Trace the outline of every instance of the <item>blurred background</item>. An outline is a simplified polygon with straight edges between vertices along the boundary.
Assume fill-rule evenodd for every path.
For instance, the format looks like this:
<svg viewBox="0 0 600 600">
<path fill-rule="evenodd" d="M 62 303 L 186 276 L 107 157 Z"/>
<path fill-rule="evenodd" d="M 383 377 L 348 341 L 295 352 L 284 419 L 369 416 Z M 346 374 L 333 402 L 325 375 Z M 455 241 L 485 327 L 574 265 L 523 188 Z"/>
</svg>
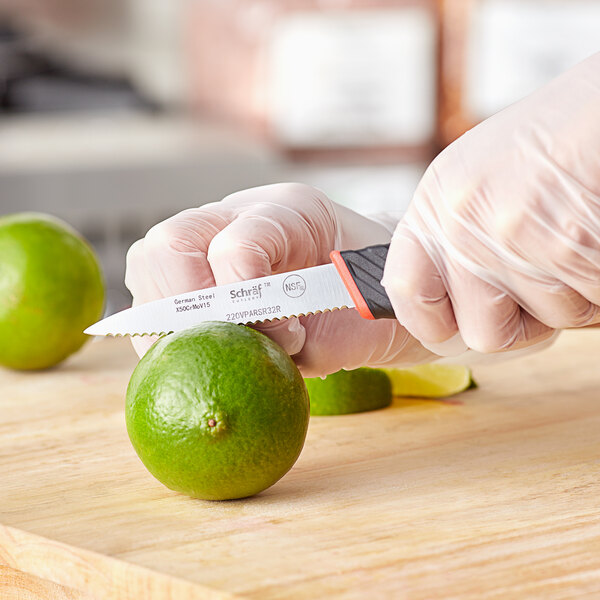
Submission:
<svg viewBox="0 0 600 600">
<path fill-rule="evenodd" d="M 214 201 L 242 188 L 280 181 L 300 181 L 321 187 L 331 198 L 361 212 L 404 211 L 426 166 L 441 149 L 473 125 L 523 96 L 600 48 L 600 0 L 0 0 L 0 214 L 26 210 L 44 211 L 67 220 L 91 241 L 100 256 L 108 283 L 108 313 L 127 307 L 131 300 L 123 284 L 126 248 L 156 223 L 182 209 Z"/>
</svg>

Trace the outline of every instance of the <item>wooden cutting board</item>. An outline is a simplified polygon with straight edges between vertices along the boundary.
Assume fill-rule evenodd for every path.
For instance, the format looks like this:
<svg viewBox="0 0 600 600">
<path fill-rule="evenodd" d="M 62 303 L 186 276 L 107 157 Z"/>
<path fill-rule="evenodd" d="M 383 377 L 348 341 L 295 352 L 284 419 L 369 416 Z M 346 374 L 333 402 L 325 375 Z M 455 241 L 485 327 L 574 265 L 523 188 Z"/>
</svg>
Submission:
<svg viewBox="0 0 600 600">
<path fill-rule="evenodd" d="M 39 373 L 0 372 L 0 599 L 189 600 L 203 598 L 402 598 L 413 599 L 600 598 L 600 330 L 565 331 L 553 347 L 520 360 L 473 368 L 479 386 L 447 401 L 396 399 L 392 408 L 358 415 L 312 418 L 304 451 L 294 468 L 277 484 L 253 499 L 216 503 L 194 500 L 166 489 L 149 475 L 129 445 L 124 422 L 124 393 L 136 359 L 126 339 L 94 342 L 58 369 Z"/>
</svg>

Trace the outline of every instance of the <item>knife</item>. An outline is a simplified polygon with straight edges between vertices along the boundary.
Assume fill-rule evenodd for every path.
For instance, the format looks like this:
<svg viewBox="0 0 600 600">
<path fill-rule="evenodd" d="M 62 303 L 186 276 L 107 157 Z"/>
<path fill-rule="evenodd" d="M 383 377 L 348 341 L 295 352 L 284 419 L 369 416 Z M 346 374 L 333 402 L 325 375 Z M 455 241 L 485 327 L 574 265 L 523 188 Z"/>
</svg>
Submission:
<svg viewBox="0 0 600 600">
<path fill-rule="evenodd" d="M 391 303 L 381 283 L 385 262 L 390 244 L 372 246 L 357 250 L 335 251 L 329 253 L 332 263 L 185 293 L 136 306 L 112 315 L 85 329 L 87 335 L 102 335 L 123 336 L 164 335 L 185 329 L 204 321 L 225 321 L 240 324 L 251 324 L 344 309 L 356 309 L 364 319 L 395 318 Z"/>
</svg>

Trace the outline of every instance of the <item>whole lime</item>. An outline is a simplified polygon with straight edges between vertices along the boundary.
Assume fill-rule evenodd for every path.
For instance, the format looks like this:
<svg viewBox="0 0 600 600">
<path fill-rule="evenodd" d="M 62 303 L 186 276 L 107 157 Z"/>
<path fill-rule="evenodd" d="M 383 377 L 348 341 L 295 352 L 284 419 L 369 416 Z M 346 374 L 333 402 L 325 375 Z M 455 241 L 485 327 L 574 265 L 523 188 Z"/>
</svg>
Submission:
<svg viewBox="0 0 600 600">
<path fill-rule="evenodd" d="M 79 349 L 88 338 L 82 331 L 101 317 L 104 300 L 104 285 L 98 261 L 93 251 L 83 238 L 67 224 L 51 216 L 34 213 L 19 213 L 0 218 L 0 364 L 15 369 L 41 369 L 55 365 Z"/>
<path fill-rule="evenodd" d="M 217 500 L 241 498 L 256 494 L 274 484 L 293 466 L 303 447 L 309 421 L 309 399 L 302 377 L 290 357 L 281 347 L 261 333 L 243 326 L 222 322 L 206 322 L 192 328 L 163 337 L 145 354 L 132 374 L 127 391 L 126 414 L 127 430 L 134 449 L 150 473 L 169 488 L 200 499 Z"/>
<path fill-rule="evenodd" d="M 305 379 L 310 398 L 310 414 L 316 416 L 348 414 L 375 410 L 389 406 L 392 401 L 392 388 L 390 379 L 386 373 L 378 369 L 364 367 L 352 370 L 342 370 L 322 378 L 309 378 Z"/>
</svg>

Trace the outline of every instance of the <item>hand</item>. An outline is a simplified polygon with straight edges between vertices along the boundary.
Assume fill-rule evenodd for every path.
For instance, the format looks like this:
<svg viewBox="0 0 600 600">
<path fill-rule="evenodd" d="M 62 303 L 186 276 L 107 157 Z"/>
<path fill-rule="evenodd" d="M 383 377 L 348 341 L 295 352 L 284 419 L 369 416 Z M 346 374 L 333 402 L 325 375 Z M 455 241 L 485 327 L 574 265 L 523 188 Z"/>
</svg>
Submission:
<svg viewBox="0 0 600 600">
<path fill-rule="evenodd" d="M 318 190 L 302 184 L 277 184 L 237 192 L 219 202 L 184 211 L 152 228 L 143 239 L 132 245 L 127 257 L 126 284 L 133 296 L 135 305 L 164 297 L 209 287 L 328 263 L 330 250 L 356 248 L 389 241 L 390 234 L 382 225 L 334 203 Z M 297 318 L 256 327 L 277 341 L 293 357 L 304 376 L 321 376 L 343 368 L 350 369 L 365 365 L 375 366 L 416 364 L 434 358 L 394 320 L 366 321 L 353 309 L 321 314 Z M 133 343 L 140 357 L 154 341 L 154 339 L 133 337 Z"/>
<path fill-rule="evenodd" d="M 453 143 L 434 160 L 420 183 L 408 211 L 393 235 L 383 281 L 400 322 L 427 347 L 441 354 L 454 354 L 468 347 L 486 353 L 523 348 L 546 340 L 558 329 L 591 325 L 600 321 L 600 54 L 595 55 L 532 95 L 483 122 Z"/>
</svg>

